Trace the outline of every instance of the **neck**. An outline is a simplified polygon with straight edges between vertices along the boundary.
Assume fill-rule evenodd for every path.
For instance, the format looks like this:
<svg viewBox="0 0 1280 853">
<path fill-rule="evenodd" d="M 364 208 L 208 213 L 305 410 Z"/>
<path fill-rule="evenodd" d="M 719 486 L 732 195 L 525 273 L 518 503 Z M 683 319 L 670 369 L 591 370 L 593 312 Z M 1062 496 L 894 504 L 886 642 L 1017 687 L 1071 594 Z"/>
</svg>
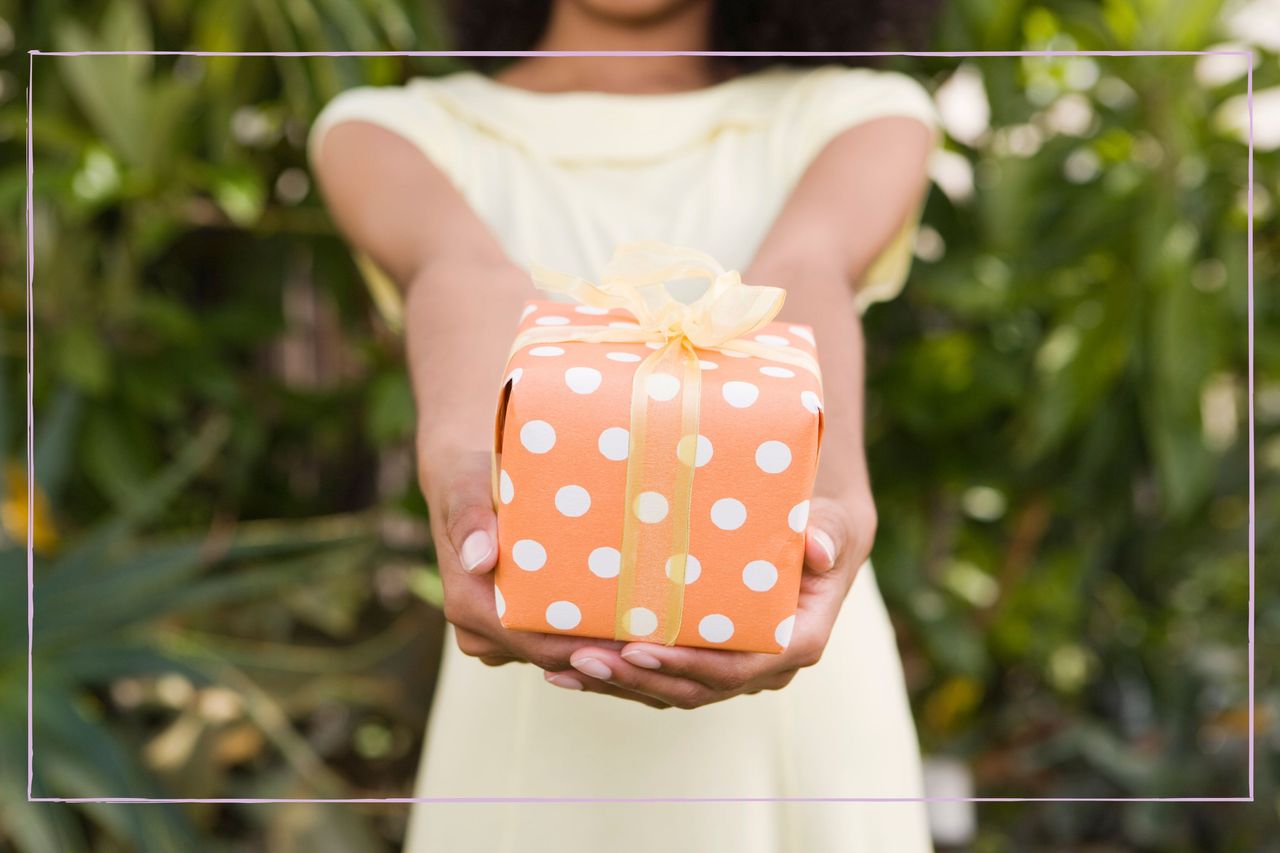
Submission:
<svg viewBox="0 0 1280 853">
<path fill-rule="evenodd" d="M 502 82 L 537 91 L 591 91 L 641 94 L 686 91 L 705 87 L 724 79 L 707 56 L 588 56 L 584 57 L 534 57 L 517 62 L 498 75 Z M 708 0 L 689 0 L 651 18 L 622 20 L 592 12 L 577 2 L 556 1 L 546 30 L 535 49 L 543 51 L 708 51 L 711 4 Z"/>
</svg>

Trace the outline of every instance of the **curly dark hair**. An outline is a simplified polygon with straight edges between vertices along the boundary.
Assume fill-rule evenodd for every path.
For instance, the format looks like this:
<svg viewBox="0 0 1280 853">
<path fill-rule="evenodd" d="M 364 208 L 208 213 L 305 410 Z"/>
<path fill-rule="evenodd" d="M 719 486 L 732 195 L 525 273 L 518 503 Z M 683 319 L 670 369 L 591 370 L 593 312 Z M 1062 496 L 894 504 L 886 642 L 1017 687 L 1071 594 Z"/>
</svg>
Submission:
<svg viewBox="0 0 1280 853">
<path fill-rule="evenodd" d="M 910 50 L 924 48 L 941 0 L 713 0 L 710 49 L 716 51 L 803 52 Z M 470 51 L 533 50 L 548 24 L 553 0 L 446 0 L 445 5 L 454 49 Z M 723 57 L 720 61 L 737 74 L 776 64 L 809 65 L 839 63 L 858 65 L 875 64 L 873 57 L 748 57 Z M 470 63 L 483 70 L 493 70 L 506 60 L 471 57 Z"/>
</svg>

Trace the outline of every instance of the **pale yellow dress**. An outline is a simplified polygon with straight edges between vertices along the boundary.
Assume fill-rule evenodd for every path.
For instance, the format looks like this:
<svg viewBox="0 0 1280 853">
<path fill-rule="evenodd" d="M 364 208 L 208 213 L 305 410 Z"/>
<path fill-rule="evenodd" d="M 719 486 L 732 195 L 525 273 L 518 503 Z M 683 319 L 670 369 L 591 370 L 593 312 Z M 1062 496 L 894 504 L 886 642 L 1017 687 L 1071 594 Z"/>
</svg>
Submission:
<svg viewBox="0 0 1280 853">
<path fill-rule="evenodd" d="M 369 121 L 403 136 L 446 173 L 518 264 L 535 260 L 570 273 L 593 278 L 618 242 L 647 238 L 703 249 L 731 268 L 744 269 L 798 178 L 824 145 L 843 130 L 881 115 L 911 116 L 930 126 L 939 140 L 937 113 L 925 90 L 911 78 L 893 72 L 829 67 L 762 71 L 702 90 L 675 94 L 531 93 L 467 72 L 392 87 L 352 89 L 331 102 L 311 134 L 313 157 L 325 131 L 343 121 Z M 865 566 L 852 588 L 821 663 L 800 673 L 787 689 L 738 698 L 694 711 L 666 710 L 552 687 L 532 665 L 488 667 L 447 645 L 415 796 L 446 798 L 908 798 L 922 795 L 919 752 L 894 635 L 870 566 Z M 920 851 L 931 849 L 921 803 L 773 802 L 725 803 L 431 803 L 413 807 L 406 850 L 448 853 L 631 853 Z M 917 220 L 912 216 L 860 284 L 861 306 L 895 295 L 906 278 Z"/>
</svg>

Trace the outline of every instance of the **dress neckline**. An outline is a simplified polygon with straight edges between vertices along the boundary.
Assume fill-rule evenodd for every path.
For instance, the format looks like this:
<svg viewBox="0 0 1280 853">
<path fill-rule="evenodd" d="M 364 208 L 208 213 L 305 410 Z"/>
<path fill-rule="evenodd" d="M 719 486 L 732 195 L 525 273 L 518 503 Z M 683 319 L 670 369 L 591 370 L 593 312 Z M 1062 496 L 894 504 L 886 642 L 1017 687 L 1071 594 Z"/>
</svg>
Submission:
<svg viewBox="0 0 1280 853">
<path fill-rule="evenodd" d="M 453 115 L 483 133 L 501 139 L 541 159 L 572 165 L 642 165 L 673 157 L 712 140 L 725 131 L 759 129 L 774 120 L 781 97 L 800 79 L 824 70 L 774 66 L 695 89 L 665 93 L 620 93 L 583 91 L 541 92 L 504 84 L 478 72 L 462 71 L 435 78 L 419 78 L 414 82 Z"/>
<path fill-rule="evenodd" d="M 668 92 L 639 92 L 633 93 L 586 90 L 541 91 L 508 84 L 476 71 L 462 71 L 453 76 L 472 79 L 505 97 L 552 103 L 559 101 L 588 100 L 616 100 L 632 104 L 663 103 L 712 98 L 772 74 L 785 73 L 788 69 L 778 66 L 771 66 L 760 70 L 737 75 L 708 85 L 690 89 Z"/>
</svg>

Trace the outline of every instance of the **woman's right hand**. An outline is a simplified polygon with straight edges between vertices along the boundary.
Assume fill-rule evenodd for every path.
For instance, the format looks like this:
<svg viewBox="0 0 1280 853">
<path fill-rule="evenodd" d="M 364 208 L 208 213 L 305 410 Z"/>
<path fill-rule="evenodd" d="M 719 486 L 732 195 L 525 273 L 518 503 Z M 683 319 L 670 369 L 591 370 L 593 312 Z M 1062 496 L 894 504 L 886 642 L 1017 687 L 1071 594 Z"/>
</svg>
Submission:
<svg viewBox="0 0 1280 853">
<path fill-rule="evenodd" d="M 477 450 L 453 452 L 423 452 L 420 462 L 420 480 L 428 505 L 440 576 L 444 589 L 444 616 L 455 628 L 458 645 L 463 652 L 493 667 L 522 660 L 547 669 L 559 666 L 580 643 L 560 636 L 508 631 L 501 626 L 496 609 L 495 586 L 491 572 L 496 565 L 498 553 L 496 516 L 492 504 L 489 453 Z"/>
<path fill-rule="evenodd" d="M 498 242 L 448 178 L 413 145 L 381 127 L 355 120 L 332 127 L 314 163 L 330 210 L 350 241 L 404 287 L 406 353 L 419 419 L 419 480 L 428 505 L 444 594 L 445 617 L 454 625 L 460 650 L 491 665 L 527 661 L 547 671 L 548 680 L 562 688 L 583 689 L 576 676 L 553 674 L 572 669 L 569 656 L 584 645 L 620 647 L 622 643 L 507 630 L 498 621 L 492 572 L 497 558 L 497 525 L 491 499 L 489 449 L 498 382 L 522 306 L 532 294 L 528 273 L 511 262 Z M 606 684 L 598 691 L 656 707 L 667 707 L 661 701 Z"/>
<path fill-rule="evenodd" d="M 433 449 L 428 442 L 422 442 L 419 465 L 421 486 L 427 499 L 440 576 L 444 588 L 444 616 L 454 627 L 459 650 L 491 666 L 526 662 L 542 668 L 557 686 L 582 690 L 582 682 L 573 675 L 553 675 L 572 669 L 569 658 L 582 647 L 621 649 L 621 642 L 510 630 L 503 627 L 498 619 L 492 570 L 497 563 L 497 521 L 492 502 L 489 452 L 481 450 Z M 667 703 L 639 693 L 617 688 L 608 691 L 612 695 L 658 708 L 668 707 Z"/>
</svg>

